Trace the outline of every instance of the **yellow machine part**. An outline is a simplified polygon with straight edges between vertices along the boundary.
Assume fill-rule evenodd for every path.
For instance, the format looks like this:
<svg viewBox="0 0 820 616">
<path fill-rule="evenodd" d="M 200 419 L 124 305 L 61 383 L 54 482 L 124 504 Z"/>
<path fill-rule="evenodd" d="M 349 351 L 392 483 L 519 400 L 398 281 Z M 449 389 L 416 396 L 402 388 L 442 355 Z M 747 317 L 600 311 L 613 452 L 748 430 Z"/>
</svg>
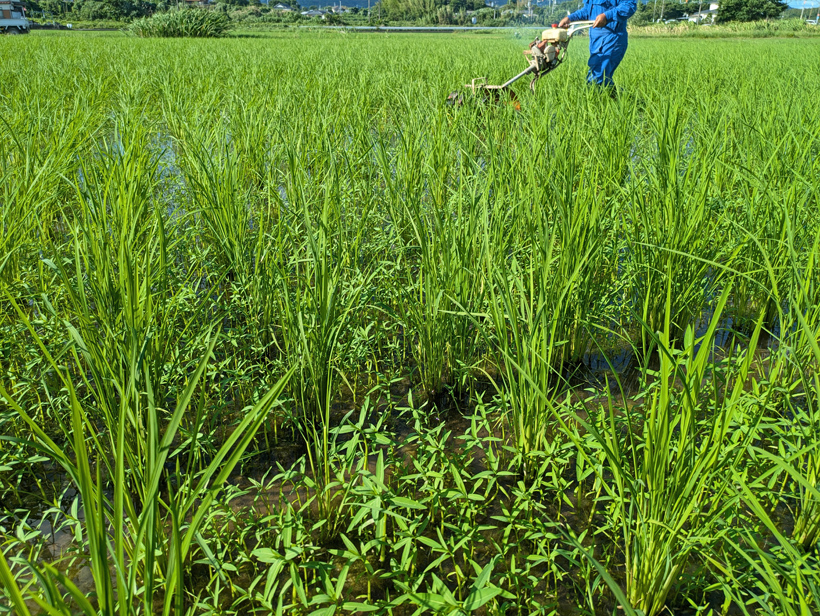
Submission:
<svg viewBox="0 0 820 616">
<path fill-rule="evenodd" d="M 541 36 L 541 40 L 549 41 L 550 43 L 554 43 L 567 42 L 569 38 L 567 29 L 561 28 L 551 28 L 543 31 Z"/>
</svg>

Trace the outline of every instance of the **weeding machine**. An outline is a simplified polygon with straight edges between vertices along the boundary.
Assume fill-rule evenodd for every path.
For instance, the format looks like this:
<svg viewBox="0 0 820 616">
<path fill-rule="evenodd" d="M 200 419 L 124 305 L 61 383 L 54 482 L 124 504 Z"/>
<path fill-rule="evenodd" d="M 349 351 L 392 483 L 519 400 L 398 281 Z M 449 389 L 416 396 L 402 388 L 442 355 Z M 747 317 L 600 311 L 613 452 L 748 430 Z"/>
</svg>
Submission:
<svg viewBox="0 0 820 616">
<path fill-rule="evenodd" d="M 526 76 L 531 75 L 530 88 L 534 92 L 536 83 L 539 78 L 555 69 L 562 63 L 566 56 L 569 43 L 573 36 L 592 27 L 593 21 L 581 21 L 572 23 L 568 28 L 559 28 L 556 23 L 550 28 L 543 31 L 540 39 L 536 38 L 523 53 L 527 57 L 528 67 L 501 85 L 489 85 L 486 78 L 474 78 L 471 83 L 463 86 L 471 91 L 473 95 L 483 94 L 485 99 L 495 102 L 500 101 L 504 95 L 509 96 L 511 100 L 516 101 L 516 94 L 511 88 L 512 84 Z M 448 103 L 458 105 L 464 103 L 463 95 L 459 92 L 452 92 L 448 97 Z"/>
</svg>

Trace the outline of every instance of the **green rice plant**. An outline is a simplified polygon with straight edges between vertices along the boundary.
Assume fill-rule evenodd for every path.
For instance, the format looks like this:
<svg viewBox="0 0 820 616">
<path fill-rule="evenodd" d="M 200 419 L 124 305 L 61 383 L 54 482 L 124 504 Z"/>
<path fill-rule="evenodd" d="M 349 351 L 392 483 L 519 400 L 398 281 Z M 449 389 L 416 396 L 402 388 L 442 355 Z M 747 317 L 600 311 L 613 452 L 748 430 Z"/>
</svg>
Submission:
<svg viewBox="0 0 820 616">
<path fill-rule="evenodd" d="M 378 149 L 379 161 L 387 186 L 387 205 L 394 236 L 399 243 L 400 249 L 397 263 L 403 275 L 394 281 L 398 298 L 398 317 L 405 328 L 409 346 L 416 363 L 423 389 L 434 396 L 449 377 L 448 352 L 452 304 L 447 293 L 448 271 L 443 271 L 441 250 L 450 250 L 450 245 L 440 237 L 442 229 L 438 226 L 437 233 L 431 232 L 446 216 L 444 203 L 438 202 L 431 207 L 423 202 L 423 151 L 418 142 L 404 142 L 401 153 L 392 158 L 385 143 Z"/>
<path fill-rule="evenodd" d="M 51 127 L 32 118 L 27 124 L 17 126 L 9 122 L 12 118 L 4 117 L 0 122 L 0 227 L 0 282 L 8 283 L 19 279 L 22 266 L 28 259 L 33 247 L 53 236 L 52 226 L 59 217 L 64 201 L 72 192 L 62 176 L 70 175 L 74 156 L 88 146 L 91 136 L 81 134 L 83 122 L 91 115 L 88 110 L 71 109 L 61 112 L 55 111 L 55 116 L 50 119 Z"/>
<path fill-rule="evenodd" d="M 592 436 L 594 445 L 606 459 L 606 465 L 595 465 L 590 451 L 590 464 L 596 468 L 609 501 L 607 512 L 623 543 L 626 572 L 626 597 L 633 607 L 648 615 L 661 613 L 692 552 L 709 546 L 717 535 L 717 525 L 723 517 L 731 476 L 744 454 L 750 432 L 734 430 L 736 420 L 741 414 L 760 415 L 754 408 L 764 401 L 749 400 L 744 395 L 762 325 L 759 321 L 745 354 L 738 358 L 731 374 L 726 375 L 727 390 L 719 393 L 717 376 L 710 361 L 716 330 L 729 296 L 729 287 L 723 291 L 705 336 L 697 340 L 691 325 L 687 329 L 681 350 L 676 352 L 670 345 L 672 308 L 671 285 L 667 288 L 666 324 L 656 343 L 662 354 L 656 384 L 647 394 L 646 407 L 638 414 L 626 408 L 617 408 L 611 396 L 599 420 L 590 421 L 576 415 L 570 416 Z M 680 380 L 683 390 L 676 392 L 674 382 Z M 584 446 L 577 436 L 577 447 Z"/>
<path fill-rule="evenodd" d="M 275 337 L 274 326 L 277 320 L 275 312 L 279 287 L 278 243 L 282 240 L 276 225 L 281 207 L 281 198 L 278 192 L 265 198 L 258 193 L 261 186 L 272 181 L 265 150 L 264 124 L 259 114 L 243 107 L 243 113 L 235 119 L 231 132 L 214 131 L 203 126 L 176 125 L 180 118 L 173 118 L 175 141 L 178 146 L 177 158 L 192 213 L 201 224 L 200 230 L 205 249 L 203 274 L 210 279 L 208 283 L 221 291 L 232 307 L 230 311 L 231 325 L 257 331 L 261 336 L 260 345 L 271 356 Z"/>
<path fill-rule="evenodd" d="M 552 318 L 558 322 L 556 333 L 558 343 L 565 341 L 560 358 L 564 368 L 578 365 L 590 345 L 590 330 L 597 326 L 607 326 L 621 317 L 618 301 L 623 297 L 623 283 L 617 277 L 617 244 L 613 241 L 604 198 L 595 184 L 599 179 L 595 170 L 590 170 L 573 159 L 574 154 L 571 150 L 564 153 L 556 153 L 559 161 L 548 197 L 554 209 L 549 214 L 557 228 L 557 258 L 550 274 L 553 291 L 561 294 L 553 301 Z M 531 238 L 534 243 L 544 242 L 549 236 L 547 230 L 542 228 Z"/>
<path fill-rule="evenodd" d="M 559 381 L 556 366 L 561 341 L 556 339 L 557 321 L 551 318 L 548 291 L 546 285 L 536 283 L 537 277 L 549 270 L 549 262 L 535 261 L 533 269 L 526 271 L 515 258 L 508 266 L 502 262 L 491 270 L 495 274 L 489 295 L 489 311 L 498 345 L 498 362 L 504 381 L 496 386 L 509 409 L 512 429 L 518 449 L 524 458 L 533 451 L 543 451 L 548 447 L 551 407 L 557 396 L 556 385 Z"/>
<path fill-rule="evenodd" d="M 0 394 L 32 431 L 34 447 L 62 467 L 80 494 L 85 514 L 84 528 L 98 608 L 53 564 L 28 563 L 38 582 L 29 597 L 48 612 L 68 615 L 72 613 L 56 585 L 62 585 L 84 614 L 153 613 L 155 598 L 162 596 L 163 614 L 184 612 L 185 571 L 192 543 L 208 513 L 208 509 L 253 438 L 284 387 L 289 373 L 246 414 L 207 467 L 200 472 L 190 466 L 183 475 L 177 459 L 176 490 L 168 483 L 165 497 L 160 486 L 178 429 L 213 352 L 217 337 L 210 338 L 204 355 L 167 422 L 163 422 L 160 410 L 155 406 L 150 369 L 134 360 L 123 382 L 117 370 L 103 376 L 114 380 L 122 396 L 117 415 L 106 417 L 114 446 L 111 450 L 93 434 L 90 413 L 80 404 L 71 378 L 50 355 L 18 306 L 18 313 L 70 395 L 71 423 L 62 427 L 72 450 L 58 446 L 0 384 Z M 0 565 L 3 582 L 16 602 L 21 595 L 4 561 Z M 144 405 L 145 432 L 136 431 L 130 420 L 130 409 Z M 195 439 L 189 441 L 188 464 L 192 463 L 197 444 Z M 94 343 L 78 339 L 75 344 L 86 349 Z M 136 438 L 140 444 L 131 450 L 126 444 Z M 197 422 L 201 422 L 203 409 L 197 410 Z M 142 453 L 138 456 L 127 455 L 135 449 Z M 74 359 L 79 365 L 82 359 L 74 352 Z M 145 391 L 136 389 L 143 382 Z"/>
<path fill-rule="evenodd" d="M 783 239 L 787 254 L 784 258 L 789 283 L 782 285 L 788 294 L 785 309 L 777 307 L 777 319 L 779 330 L 768 374 L 770 385 L 781 399 L 783 415 L 770 418 L 771 442 L 766 441 L 752 450 L 770 465 L 751 485 L 756 489 L 781 484 L 781 491 L 776 497 L 793 509 L 795 517 L 792 539 L 805 550 L 809 551 L 815 548 L 820 538 L 820 421 L 817 394 L 819 385 L 817 367 L 820 360 L 820 310 L 817 299 L 816 255 L 820 242 L 820 235 L 816 236 L 805 262 L 801 252 L 794 247 L 794 232 L 787 232 Z M 773 266 L 769 266 L 770 277 L 774 278 Z"/>
<path fill-rule="evenodd" d="M 780 531 L 756 496 L 741 479 L 739 489 L 750 510 L 776 542 L 773 546 L 765 546 L 761 536 L 748 529 L 740 530 L 738 538 L 730 538 L 725 541 L 725 552 L 719 557 L 711 557 L 710 561 L 722 577 L 723 591 L 740 612 L 747 616 L 762 614 L 777 616 L 808 616 L 820 610 L 820 582 L 816 557 L 798 550 Z"/>
<path fill-rule="evenodd" d="M 271 151 L 273 144 L 271 115 L 276 112 L 270 109 L 271 102 L 265 98 L 255 98 L 251 100 L 237 100 L 232 106 L 238 111 L 230 117 L 230 142 L 236 152 L 236 158 L 242 167 L 241 174 L 245 183 L 256 188 L 262 188 L 270 175 Z"/>
<path fill-rule="evenodd" d="M 185 135 L 179 139 L 182 154 L 180 161 L 192 208 L 197 214 L 202 224 L 203 240 L 216 252 L 219 271 L 225 271 L 229 282 L 236 283 L 235 292 L 242 293 L 248 282 L 252 266 L 252 254 L 253 236 L 251 223 L 253 214 L 249 194 L 242 180 L 239 154 L 230 145 L 226 135 L 204 134 L 188 128 Z"/>
<path fill-rule="evenodd" d="M 427 161 L 420 143 L 404 143 L 398 155 L 391 159 L 384 143 L 378 150 L 382 173 L 386 179 L 387 204 L 393 236 L 398 246 L 396 268 L 402 273 L 395 281 L 397 299 L 395 311 L 405 330 L 405 334 L 418 370 L 422 389 L 434 397 L 444 386 L 453 382 L 458 374 L 465 376 L 477 358 L 478 332 L 466 311 L 483 304 L 484 287 L 482 283 L 481 264 L 480 204 L 476 194 L 463 189 L 451 195 L 447 187 L 447 169 L 443 161 L 443 145 L 440 140 L 429 152 Z M 429 201 L 422 196 L 429 189 L 432 197 Z M 395 166 L 396 180 L 390 177 Z"/>
<path fill-rule="evenodd" d="M 656 137 L 656 148 L 639 166 L 643 173 L 637 174 L 625 189 L 629 205 L 624 217 L 634 309 L 648 327 L 641 330 L 641 349 L 643 353 L 649 352 L 654 334 L 662 330 L 670 307 L 670 343 L 681 338 L 686 329 L 700 319 L 709 296 L 718 286 L 723 269 L 715 265 L 721 251 L 717 234 L 720 228 L 708 207 L 710 183 L 703 180 L 713 173 L 713 164 L 721 143 L 712 135 L 697 136 L 703 141 L 702 148 L 688 157 L 685 152 L 684 141 L 687 134 L 683 109 L 665 102 L 662 109 L 650 117 Z M 667 307 L 667 295 L 662 291 L 672 284 L 671 305 Z"/>
<path fill-rule="evenodd" d="M 485 231 L 485 268 L 493 277 L 489 289 L 489 314 L 497 347 L 497 361 L 503 381 L 498 390 L 510 410 L 513 430 L 519 450 L 525 457 L 531 452 L 550 450 L 549 435 L 553 405 L 564 384 L 563 368 L 567 362 L 579 359 L 584 349 L 592 305 L 609 291 L 601 291 L 602 242 L 604 235 L 596 202 L 586 206 L 572 198 L 573 175 L 569 172 L 555 190 L 557 220 L 551 220 L 547 206 L 535 206 L 523 224 L 527 230 L 528 244 L 532 251 L 530 261 L 521 261 L 515 256 L 509 259 L 489 244 L 490 230 Z"/>
<path fill-rule="evenodd" d="M 352 284 L 346 277 L 349 266 L 344 244 L 337 232 L 340 213 L 340 194 L 333 168 L 329 171 L 318 211 L 312 209 L 314 203 L 306 193 L 306 180 L 304 172 L 291 152 L 289 183 L 287 188 L 288 202 L 301 213 L 301 231 L 290 236 L 300 244 L 290 247 L 287 253 L 282 245 L 277 260 L 280 269 L 281 290 L 279 294 L 283 352 L 296 371 L 291 383 L 291 390 L 299 408 L 299 429 L 308 447 L 308 458 L 313 477 L 320 489 L 330 486 L 332 477 L 331 456 L 331 406 L 340 379 L 338 357 L 343 354 L 344 334 L 351 322 L 367 280 L 355 280 Z M 331 504 L 325 499 L 322 503 L 325 511 Z"/>
<path fill-rule="evenodd" d="M 733 310 L 739 325 L 748 328 L 754 312 L 765 311 L 766 324 L 769 328 L 789 326 L 787 321 L 794 319 L 783 312 L 807 305 L 805 294 L 814 290 L 816 276 L 814 262 L 816 251 L 816 234 L 798 232 L 796 226 L 809 225 L 805 219 L 813 197 L 807 192 L 800 194 L 792 191 L 787 201 L 773 199 L 768 188 L 756 186 L 748 199 L 760 200 L 757 204 L 744 209 L 743 215 L 747 217 L 743 222 L 746 226 L 741 235 L 745 239 L 732 256 L 730 266 L 743 275 L 738 280 L 739 289 L 735 292 Z"/>
<path fill-rule="evenodd" d="M 96 160 L 83 166 L 82 181 L 77 183 L 77 213 L 71 229 L 73 234 L 71 259 L 45 260 L 65 289 L 65 308 L 69 310 L 68 329 L 90 373 L 76 375 L 95 399 L 95 409 L 113 425 L 123 394 L 118 387 L 125 383 L 135 363 L 146 364 L 159 379 L 165 371 L 168 359 L 173 351 L 171 332 L 186 326 L 177 319 L 180 298 L 185 289 L 171 291 L 167 263 L 167 253 L 175 247 L 166 234 L 165 223 L 157 196 L 157 158 L 145 146 L 144 133 L 135 132 L 121 144 L 121 151 L 111 144 L 103 144 Z M 136 434 L 146 429 L 144 418 L 132 413 L 129 420 Z M 45 300 L 46 308 L 55 313 L 61 307 Z M 167 392 L 158 382 L 157 396 L 164 400 Z M 129 454 L 139 457 L 145 454 L 136 449 Z M 140 440 L 128 442 L 136 446 Z"/>
<path fill-rule="evenodd" d="M 18 278 L 20 267 L 20 253 L 23 249 L 25 239 L 31 235 L 31 230 L 35 227 L 36 209 L 26 206 L 25 201 L 16 199 L 16 195 L 7 194 L 14 189 L 14 182 L 10 179 L 2 182 L 6 193 L 2 201 L 3 205 L 0 211 L 0 226 L 3 230 L 3 238 L 0 247 L 0 279 L 6 284 Z M 23 206 L 18 212 L 14 206 Z"/>
<path fill-rule="evenodd" d="M 731 206 L 732 224 L 740 226 L 731 232 L 741 249 L 733 255 L 733 268 L 745 274 L 738 282 L 732 309 L 747 330 L 762 306 L 766 308 L 767 328 L 777 328 L 783 314 L 797 298 L 791 295 L 800 292 L 804 269 L 813 255 L 817 224 L 816 213 L 817 193 L 817 161 L 800 155 L 801 150 L 817 140 L 818 130 L 811 125 L 803 126 L 801 111 L 791 109 L 789 86 L 782 82 L 777 88 L 778 94 L 772 102 L 777 111 L 762 113 L 759 107 L 744 99 L 739 100 L 739 109 L 754 126 L 754 130 L 739 130 L 737 142 L 731 144 L 731 156 L 726 158 L 727 173 L 722 183 L 727 194 L 736 196 L 737 204 Z"/>
<path fill-rule="evenodd" d="M 272 210 L 272 204 L 261 205 L 258 214 L 258 219 L 253 222 L 258 228 L 251 253 L 253 262 L 246 291 L 245 305 L 248 325 L 257 335 L 257 348 L 261 348 L 270 359 L 276 358 L 277 338 L 277 327 L 280 323 L 279 304 L 279 294 L 282 288 L 280 274 L 281 243 L 284 234 L 282 226 L 274 223 L 278 217 Z"/>
<path fill-rule="evenodd" d="M 134 20 L 125 29 L 126 33 L 142 38 L 153 37 L 202 37 L 209 38 L 225 36 L 232 27 L 231 19 L 223 12 L 193 8 L 191 9 L 171 10 Z"/>
<path fill-rule="evenodd" d="M 783 341 L 785 348 L 778 352 L 778 361 L 773 365 L 772 375 L 776 380 L 783 374 L 790 374 L 790 391 L 786 392 L 783 405 L 787 415 L 779 421 L 773 421 L 774 443 L 770 448 L 754 447 L 756 454 L 770 463 L 770 469 L 759 477 L 753 484 L 762 486 L 780 483 L 789 491 L 779 496 L 782 500 L 794 502 L 795 523 L 791 538 L 806 551 L 814 550 L 820 540 L 820 448 L 820 411 L 817 394 L 820 389 L 820 376 L 816 370 L 819 360 L 817 306 L 815 305 L 805 317 L 797 310 L 796 315 L 800 329 Z M 808 358 L 800 352 L 803 345 L 809 348 L 811 354 Z M 793 379 L 796 372 L 798 379 Z"/>
<path fill-rule="evenodd" d="M 785 468 L 797 482 L 796 492 L 799 496 L 799 510 L 793 534 L 794 540 L 806 550 L 814 549 L 820 540 L 820 401 L 817 396 L 820 391 L 820 375 L 817 370 L 820 359 L 820 349 L 818 342 L 820 331 L 820 309 L 815 302 L 804 316 L 798 311 L 796 313 L 803 336 L 801 342 L 811 349 L 811 359 L 803 365 L 811 365 L 811 369 L 800 369 L 801 383 L 805 398 L 801 408 L 790 405 L 795 413 L 795 424 L 798 438 L 794 443 L 797 447 L 796 457 L 791 457 L 794 464 Z"/>
</svg>

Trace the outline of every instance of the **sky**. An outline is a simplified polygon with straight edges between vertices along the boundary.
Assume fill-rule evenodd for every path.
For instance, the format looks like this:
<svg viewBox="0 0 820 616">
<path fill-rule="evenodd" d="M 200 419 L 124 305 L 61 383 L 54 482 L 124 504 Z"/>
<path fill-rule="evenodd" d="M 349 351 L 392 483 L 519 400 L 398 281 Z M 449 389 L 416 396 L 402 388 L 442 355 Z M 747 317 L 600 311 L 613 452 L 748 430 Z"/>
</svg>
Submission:
<svg viewBox="0 0 820 616">
<path fill-rule="evenodd" d="M 820 0 L 789 0 L 788 4 L 790 8 L 795 8 L 799 9 L 804 8 L 808 9 L 811 8 L 816 8 L 820 7 Z"/>
</svg>

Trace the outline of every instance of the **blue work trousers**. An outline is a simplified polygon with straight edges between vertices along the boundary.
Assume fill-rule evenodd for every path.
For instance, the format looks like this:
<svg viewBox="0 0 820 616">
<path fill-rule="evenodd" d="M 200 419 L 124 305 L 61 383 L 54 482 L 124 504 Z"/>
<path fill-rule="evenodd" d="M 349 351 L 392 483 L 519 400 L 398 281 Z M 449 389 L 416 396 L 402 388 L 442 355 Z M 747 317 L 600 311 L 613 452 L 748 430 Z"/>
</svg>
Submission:
<svg viewBox="0 0 820 616">
<path fill-rule="evenodd" d="M 628 38 L 626 31 L 614 33 L 606 29 L 597 28 L 590 31 L 590 56 L 588 62 L 589 69 L 587 77 L 588 83 L 604 86 L 614 86 L 613 74 L 624 57 L 627 47 Z"/>
</svg>

